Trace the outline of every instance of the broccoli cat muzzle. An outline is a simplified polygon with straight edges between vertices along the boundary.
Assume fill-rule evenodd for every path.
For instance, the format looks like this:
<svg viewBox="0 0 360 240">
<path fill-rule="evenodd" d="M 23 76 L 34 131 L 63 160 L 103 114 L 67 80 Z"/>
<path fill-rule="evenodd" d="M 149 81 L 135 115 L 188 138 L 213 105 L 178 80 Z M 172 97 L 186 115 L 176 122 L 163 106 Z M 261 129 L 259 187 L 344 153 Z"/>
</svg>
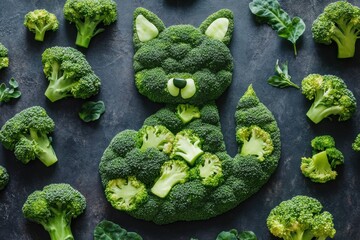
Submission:
<svg viewBox="0 0 360 240">
<path fill-rule="evenodd" d="M 183 99 L 187 99 L 192 97 L 196 92 L 196 87 L 193 79 L 191 79 L 171 78 L 170 80 L 169 78 L 167 85 L 167 89 L 171 95 L 175 97 L 179 95 L 180 94 Z"/>
</svg>

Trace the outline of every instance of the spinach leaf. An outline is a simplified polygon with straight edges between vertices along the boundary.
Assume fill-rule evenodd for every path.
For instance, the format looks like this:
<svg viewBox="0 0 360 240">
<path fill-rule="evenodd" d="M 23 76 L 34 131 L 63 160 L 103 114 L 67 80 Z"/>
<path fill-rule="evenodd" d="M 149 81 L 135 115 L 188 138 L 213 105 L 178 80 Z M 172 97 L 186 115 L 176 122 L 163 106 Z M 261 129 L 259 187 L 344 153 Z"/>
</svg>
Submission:
<svg viewBox="0 0 360 240">
<path fill-rule="evenodd" d="M 0 84 L 0 102 L 8 102 L 12 99 L 15 99 L 20 97 L 21 95 L 21 93 L 18 88 L 18 84 L 16 80 L 12 78 L 11 78 L 9 82 L 9 87 L 6 87 L 5 83 Z"/>
<path fill-rule="evenodd" d="M 134 232 L 128 232 L 124 229 L 122 228 L 118 225 L 110 221 L 104 220 L 103 219 L 96 227 L 94 231 L 94 240 L 143 240 L 141 236 Z"/>
<path fill-rule="evenodd" d="M 223 231 L 217 236 L 216 240 L 257 240 L 257 238 L 255 234 L 251 231 L 244 231 L 240 233 L 238 233 L 236 229 L 232 229 L 228 231 Z"/>
<path fill-rule="evenodd" d="M 84 103 L 81 108 L 79 113 L 79 117 L 85 122 L 88 122 L 98 120 L 100 117 L 105 111 L 105 105 L 103 101 L 94 102 L 90 101 Z"/>
<path fill-rule="evenodd" d="M 277 60 L 276 63 L 275 67 L 275 71 L 277 75 L 272 76 L 267 80 L 269 84 L 275 87 L 283 88 L 288 87 L 294 87 L 298 89 L 300 88 L 299 86 L 291 81 L 291 77 L 288 73 L 288 63 L 286 62 L 282 64 L 282 66 L 279 65 L 279 60 Z"/>
<path fill-rule="evenodd" d="M 245 231 L 241 232 L 238 236 L 239 240 L 257 240 L 257 238 L 254 232 L 250 231 Z"/>
<path fill-rule="evenodd" d="M 304 32 L 306 27 L 304 22 L 300 17 L 295 17 L 291 19 L 289 15 L 283 10 L 277 0 L 254 0 L 248 5 L 252 13 L 257 16 L 260 21 L 266 23 L 272 27 L 276 31 L 279 36 L 288 40 L 293 43 L 294 51 L 295 55 L 297 55 L 296 42 L 299 38 Z"/>
</svg>

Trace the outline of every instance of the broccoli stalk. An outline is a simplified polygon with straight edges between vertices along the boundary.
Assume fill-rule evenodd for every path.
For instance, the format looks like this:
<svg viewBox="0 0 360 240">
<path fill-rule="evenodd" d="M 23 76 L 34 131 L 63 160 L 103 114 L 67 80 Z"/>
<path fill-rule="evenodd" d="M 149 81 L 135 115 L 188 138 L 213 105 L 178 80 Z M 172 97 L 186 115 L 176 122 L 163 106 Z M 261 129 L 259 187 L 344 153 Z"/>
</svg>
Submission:
<svg viewBox="0 0 360 240">
<path fill-rule="evenodd" d="M 31 135 L 26 137 L 32 139 L 33 143 L 36 147 L 35 148 L 35 153 L 37 158 L 47 166 L 50 166 L 58 161 L 57 157 L 52 147 L 51 142 L 49 138 L 45 133 L 38 131 L 35 129 L 31 129 L 29 130 L 30 134 Z"/>
<path fill-rule="evenodd" d="M 173 150 L 171 156 L 172 157 L 180 156 L 180 157 L 186 161 L 191 165 L 193 165 L 196 159 L 203 154 L 203 150 L 201 148 L 201 141 L 199 137 L 194 133 L 190 130 L 184 130 L 176 134 L 174 144 Z"/>
<path fill-rule="evenodd" d="M 219 185 L 222 181 L 223 180 L 222 165 L 220 159 L 215 155 L 208 153 L 204 153 L 200 158 L 200 162 L 198 166 L 199 171 L 199 175 L 202 179 L 202 183 L 207 186 L 215 186 Z"/>
<path fill-rule="evenodd" d="M 337 175 L 336 171 L 333 171 L 329 162 L 328 159 L 326 151 L 322 151 L 322 152 L 316 154 L 311 157 L 313 158 L 307 158 L 303 157 L 301 160 L 301 170 L 303 174 L 307 177 L 309 177 L 312 181 L 322 183 L 335 179 Z"/>
<path fill-rule="evenodd" d="M 55 31 L 57 30 L 59 26 L 59 22 L 54 14 L 50 13 L 44 9 L 38 9 L 33 11 L 26 14 L 25 17 L 24 24 L 30 31 L 35 33 L 35 40 L 43 42 L 46 31 L 50 30 Z"/>
<path fill-rule="evenodd" d="M 42 225 L 47 232 L 49 233 L 51 240 L 73 240 L 74 238 L 71 229 L 71 220 L 81 214 L 86 209 L 86 201 L 84 196 L 80 192 L 73 188 L 68 184 L 61 183 L 59 184 L 51 184 L 44 187 L 42 191 L 36 191 L 29 195 L 23 206 L 22 211 L 25 217 Z"/>
<path fill-rule="evenodd" d="M 188 176 L 188 171 L 189 169 L 186 163 L 180 160 L 171 160 L 166 162 L 162 165 L 161 170 L 160 176 L 155 183 L 151 189 L 151 192 L 157 196 L 161 198 L 162 198 L 166 197 L 174 185 L 178 183 L 182 183 L 185 182 Z"/>
</svg>

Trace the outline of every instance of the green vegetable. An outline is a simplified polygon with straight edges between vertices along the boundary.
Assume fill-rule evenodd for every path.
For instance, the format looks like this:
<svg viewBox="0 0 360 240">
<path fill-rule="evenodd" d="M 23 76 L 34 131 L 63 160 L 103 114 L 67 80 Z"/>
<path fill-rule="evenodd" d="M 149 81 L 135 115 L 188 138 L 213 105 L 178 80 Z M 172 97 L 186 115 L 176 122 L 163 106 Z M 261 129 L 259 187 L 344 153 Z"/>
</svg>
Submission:
<svg viewBox="0 0 360 240">
<path fill-rule="evenodd" d="M 288 73 L 288 64 L 287 62 L 283 63 L 280 67 L 279 62 L 279 60 L 276 61 L 275 70 L 277 75 L 271 76 L 267 81 L 269 84 L 275 87 L 283 88 L 288 87 L 294 87 L 299 89 L 300 87 L 296 84 L 291 81 L 291 77 Z"/>
<path fill-rule="evenodd" d="M 3 67 L 4 68 L 9 66 L 9 64 L 8 49 L 1 43 L 0 44 L 0 71 Z"/>
<path fill-rule="evenodd" d="M 24 217 L 30 220 L 42 225 L 44 228 L 49 233 L 51 240 L 74 240 L 74 238 L 71 229 L 71 220 L 83 213 L 86 207 L 86 199 L 80 192 L 73 188 L 68 184 L 62 183 L 57 184 L 51 184 L 44 187 L 42 191 L 36 191 L 29 195 L 22 208 L 22 210 Z"/>
<path fill-rule="evenodd" d="M 96 227 L 94 231 L 94 240 L 140 240 L 144 239 L 141 236 L 134 232 L 129 232 L 119 226 L 119 225 L 112 222 L 111 221 L 103 220 Z"/>
<path fill-rule="evenodd" d="M 343 154 L 339 150 L 335 148 L 335 141 L 332 136 L 326 135 L 321 136 L 317 136 L 311 141 L 311 145 L 313 149 L 313 156 L 310 158 L 304 156 L 301 160 L 301 170 L 305 177 L 309 177 L 313 182 L 324 183 L 330 180 L 334 180 L 338 173 L 334 170 L 336 166 L 344 163 L 344 158 Z"/>
<path fill-rule="evenodd" d="M 193 105 L 187 104 L 179 104 L 177 107 L 177 116 L 181 119 L 183 123 L 187 123 L 193 120 L 193 119 L 200 118 L 201 114 L 199 108 Z"/>
<path fill-rule="evenodd" d="M 217 236 L 216 240 L 257 240 L 257 238 L 255 234 L 251 231 L 245 231 L 238 233 L 239 232 L 235 229 L 232 229 L 228 231 L 223 231 Z"/>
<path fill-rule="evenodd" d="M 304 32 L 306 27 L 304 22 L 300 17 L 295 17 L 291 19 L 289 15 L 283 10 L 277 0 L 254 0 L 248 5 L 251 11 L 261 22 L 265 22 L 269 25 L 277 32 L 278 36 L 286 39 L 290 41 L 293 45 L 294 50 L 294 54 L 297 55 L 296 42 L 299 38 Z"/>
<path fill-rule="evenodd" d="M 55 125 L 54 121 L 47 115 L 46 110 L 39 106 L 35 106 L 23 110 L 7 121 L 0 130 L 0 140 L 6 149 L 14 151 L 15 157 L 23 163 L 26 164 L 30 161 L 37 158 L 47 166 L 49 166 L 57 162 L 57 158 L 51 144 L 51 139 L 48 135 L 54 131 Z"/>
<path fill-rule="evenodd" d="M 329 75 L 310 74 L 302 80 L 301 86 L 302 94 L 309 100 L 314 100 L 310 108 L 306 114 L 312 122 L 316 124 L 328 117 L 332 115 L 338 115 L 338 121 L 344 121 L 350 119 L 354 113 L 357 107 L 356 100 L 353 94 L 347 87 L 344 81 L 337 76 Z"/>
<path fill-rule="evenodd" d="M 9 181 L 9 177 L 10 178 L 8 173 L 5 167 L 4 167 L 0 165 L 0 190 L 3 190 L 7 185 Z"/>
<path fill-rule="evenodd" d="M 327 211 L 322 212 L 323 205 L 314 198 L 299 195 L 301 196 L 296 196 L 289 200 L 281 202 L 281 203 L 272 209 L 267 219 L 267 226 L 271 233 L 275 236 L 285 240 L 312 240 L 310 239 L 324 240 L 329 237 L 333 238 L 336 232 L 333 221 L 333 216 Z"/>
<path fill-rule="evenodd" d="M 19 89 L 18 88 L 18 84 L 16 80 L 12 78 L 9 81 L 9 87 L 10 88 L 6 87 L 5 83 L 1 83 L 0 86 L 0 102 L 8 102 L 12 99 L 16 99 L 20 97 L 21 95 L 21 93 Z"/>
<path fill-rule="evenodd" d="M 154 126 L 148 126 L 144 125 L 138 132 L 138 142 L 140 149 L 144 151 L 149 148 L 156 148 L 164 152 L 165 153 L 170 154 L 172 150 L 174 139 L 175 138 L 171 131 L 165 127 L 160 125 Z"/>
<path fill-rule="evenodd" d="M 42 55 L 43 72 L 49 81 L 49 85 L 45 92 L 45 96 L 51 101 L 54 102 L 67 97 L 81 98 L 85 99 L 97 94 L 99 92 L 101 83 L 99 78 L 95 74 L 83 54 L 79 51 L 70 47 L 59 47 L 55 47 L 47 48 Z"/>
<path fill-rule="evenodd" d="M 31 32 L 35 33 L 35 40 L 40 41 L 42 42 L 44 39 L 46 31 L 53 30 L 51 31 L 55 31 L 57 30 L 59 26 L 59 22 L 55 15 L 51 13 L 44 9 L 39 9 L 29 12 L 25 15 L 24 24 Z"/>
<path fill-rule="evenodd" d="M 358 134 L 355 139 L 353 143 L 352 144 L 352 149 L 355 151 L 360 151 L 360 134 Z"/>
<path fill-rule="evenodd" d="M 326 6 L 323 12 L 316 19 L 313 23 L 312 28 L 312 36 L 316 42 L 324 44 L 329 45 L 333 42 L 337 44 L 338 48 L 338 58 L 350 58 L 354 56 L 355 52 L 355 47 L 357 39 L 360 37 L 360 8 L 346 1 L 336 1 Z"/>
<path fill-rule="evenodd" d="M 81 47 L 88 48 L 91 40 L 94 36 L 104 31 L 104 28 L 97 28 L 100 24 L 105 26 L 109 25 L 117 20 L 117 5 L 115 1 L 111 0 L 66 0 L 63 10 L 65 18 L 70 22 L 75 24 L 77 29 L 77 33 L 76 44 Z"/>
<path fill-rule="evenodd" d="M 79 112 L 79 117 L 85 122 L 95 121 L 99 119 L 101 115 L 105 112 L 105 105 L 103 101 L 94 102 L 90 101 L 83 103 Z"/>
</svg>

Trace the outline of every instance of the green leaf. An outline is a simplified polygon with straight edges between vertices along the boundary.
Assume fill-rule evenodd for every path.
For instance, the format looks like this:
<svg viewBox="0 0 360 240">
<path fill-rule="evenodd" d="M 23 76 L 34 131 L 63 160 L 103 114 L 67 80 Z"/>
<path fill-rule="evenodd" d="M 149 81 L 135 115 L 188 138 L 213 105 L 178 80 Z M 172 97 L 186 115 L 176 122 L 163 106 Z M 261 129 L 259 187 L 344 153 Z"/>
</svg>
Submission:
<svg viewBox="0 0 360 240">
<path fill-rule="evenodd" d="M 10 88 L 6 87 L 5 83 L 0 84 L 0 102 L 8 102 L 12 99 L 15 99 L 20 97 L 21 95 L 21 93 L 18 88 L 18 83 L 12 77 L 9 82 Z"/>
<path fill-rule="evenodd" d="M 291 77 L 288 73 L 288 65 L 286 61 L 280 68 L 279 64 L 279 60 L 277 60 L 275 67 L 275 71 L 277 75 L 271 76 L 267 81 L 269 84 L 275 87 L 281 88 L 290 87 L 294 87 L 298 89 L 300 88 L 300 87 L 291 81 Z"/>
<path fill-rule="evenodd" d="M 266 23 L 272 27 L 276 31 L 279 36 L 288 40 L 293 43 L 295 56 L 297 55 L 296 42 L 299 38 L 304 32 L 306 27 L 304 22 L 300 17 L 295 17 L 291 19 L 289 15 L 283 10 L 277 0 L 254 0 L 248 5 L 252 13 L 257 16 L 260 21 Z"/>
<path fill-rule="evenodd" d="M 257 240 L 257 238 L 254 232 L 250 231 L 245 231 L 241 232 L 238 236 L 239 240 Z"/>
<path fill-rule="evenodd" d="M 110 221 L 104 220 L 103 219 L 96 227 L 94 231 L 94 240 L 142 240 L 141 236 L 134 232 L 128 232 L 124 229 L 122 228 L 118 225 Z"/>
<path fill-rule="evenodd" d="M 98 120 L 100 117 L 105 111 L 105 105 L 103 101 L 94 102 L 90 101 L 84 103 L 81 108 L 79 113 L 79 117 L 85 122 L 88 122 Z"/>
<path fill-rule="evenodd" d="M 217 236 L 216 240 L 238 240 L 238 233 L 236 229 L 232 229 L 229 231 L 223 231 Z"/>
</svg>

